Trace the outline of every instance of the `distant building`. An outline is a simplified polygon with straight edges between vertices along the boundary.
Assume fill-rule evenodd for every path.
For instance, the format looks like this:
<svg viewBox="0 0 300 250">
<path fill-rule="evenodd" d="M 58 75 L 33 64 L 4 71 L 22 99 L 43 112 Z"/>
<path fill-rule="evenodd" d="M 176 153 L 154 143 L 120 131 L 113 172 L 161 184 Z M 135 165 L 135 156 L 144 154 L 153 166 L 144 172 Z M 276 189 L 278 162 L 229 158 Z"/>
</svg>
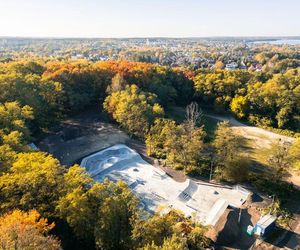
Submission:
<svg viewBox="0 0 300 250">
<path fill-rule="evenodd" d="M 27 145 L 28 147 L 34 150 L 38 151 L 40 149 L 33 143 L 31 143 Z"/>
<path fill-rule="evenodd" d="M 240 69 L 247 69 L 247 67 L 243 61 L 242 61 L 240 65 Z"/>
<path fill-rule="evenodd" d="M 238 68 L 238 64 L 235 62 L 231 62 L 233 63 L 226 64 L 225 69 L 231 70 L 234 69 Z"/>
</svg>

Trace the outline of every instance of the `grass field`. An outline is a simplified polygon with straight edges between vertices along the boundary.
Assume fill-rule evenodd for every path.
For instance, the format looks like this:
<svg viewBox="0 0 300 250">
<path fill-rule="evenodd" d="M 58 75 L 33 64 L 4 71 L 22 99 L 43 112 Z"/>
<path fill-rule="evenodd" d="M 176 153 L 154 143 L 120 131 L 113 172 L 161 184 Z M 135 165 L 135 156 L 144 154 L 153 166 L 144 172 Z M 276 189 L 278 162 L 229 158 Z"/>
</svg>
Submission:
<svg viewBox="0 0 300 250">
<path fill-rule="evenodd" d="M 200 122 L 204 127 L 205 131 L 207 134 L 207 140 L 210 141 L 213 139 L 215 130 L 216 130 L 217 126 L 218 120 L 202 115 Z M 174 119 L 177 123 L 183 123 L 186 118 L 185 116 L 186 112 L 184 108 L 175 106 L 177 107 L 172 107 L 165 111 L 168 118 Z"/>
</svg>

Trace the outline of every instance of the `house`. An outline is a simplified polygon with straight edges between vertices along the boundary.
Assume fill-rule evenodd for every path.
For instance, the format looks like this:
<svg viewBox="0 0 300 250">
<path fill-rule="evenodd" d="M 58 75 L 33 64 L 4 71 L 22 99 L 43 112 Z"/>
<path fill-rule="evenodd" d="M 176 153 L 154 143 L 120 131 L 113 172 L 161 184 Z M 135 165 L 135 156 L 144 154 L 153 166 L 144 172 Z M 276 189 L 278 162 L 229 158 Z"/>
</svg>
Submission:
<svg viewBox="0 0 300 250">
<path fill-rule="evenodd" d="M 236 62 L 232 62 L 228 64 L 226 64 L 225 69 L 230 70 L 238 68 L 238 64 Z"/>
</svg>

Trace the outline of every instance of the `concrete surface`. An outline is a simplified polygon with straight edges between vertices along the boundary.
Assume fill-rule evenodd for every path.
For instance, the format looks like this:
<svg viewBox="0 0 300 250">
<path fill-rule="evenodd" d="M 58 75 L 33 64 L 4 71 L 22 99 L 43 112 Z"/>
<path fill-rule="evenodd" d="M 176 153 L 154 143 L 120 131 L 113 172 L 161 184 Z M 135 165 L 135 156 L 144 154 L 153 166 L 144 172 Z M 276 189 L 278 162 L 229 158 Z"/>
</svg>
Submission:
<svg viewBox="0 0 300 250">
<path fill-rule="evenodd" d="M 141 200 L 141 203 L 145 210 L 152 212 L 156 211 L 158 207 L 174 208 L 180 210 L 187 216 L 192 216 L 199 222 L 205 225 L 214 225 L 225 211 L 228 206 L 239 207 L 245 202 L 249 194 L 246 190 L 238 188 L 231 188 L 202 183 L 199 184 L 189 179 L 183 182 L 177 182 L 160 169 L 156 168 L 143 160 L 137 152 L 123 144 L 118 144 L 86 157 L 82 160 L 81 164 L 96 181 L 102 181 L 106 178 L 115 181 L 121 180 L 125 182 Z"/>
</svg>

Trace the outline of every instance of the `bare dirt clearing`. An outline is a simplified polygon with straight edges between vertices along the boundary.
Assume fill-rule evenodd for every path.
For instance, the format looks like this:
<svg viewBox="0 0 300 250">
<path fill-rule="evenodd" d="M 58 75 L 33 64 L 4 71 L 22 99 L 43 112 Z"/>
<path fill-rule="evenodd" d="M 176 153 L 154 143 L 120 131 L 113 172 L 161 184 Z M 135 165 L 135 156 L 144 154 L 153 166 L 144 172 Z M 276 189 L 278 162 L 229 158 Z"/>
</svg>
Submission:
<svg viewBox="0 0 300 250">
<path fill-rule="evenodd" d="M 269 147 L 271 143 L 275 141 L 280 140 L 288 142 L 293 142 L 294 138 L 277 134 L 273 132 L 260 128 L 244 124 L 236 120 L 235 118 L 231 117 L 221 116 L 215 115 L 205 114 L 206 117 L 208 117 L 222 121 L 229 121 L 230 124 L 232 128 L 237 134 L 242 136 L 252 141 L 254 141 L 255 148 L 259 149 L 261 148 L 265 148 Z"/>
<path fill-rule="evenodd" d="M 118 143 L 124 143 L 130 139 L 128 135 L 120 130 L 118 127 L 107 122 L 105 122 L 99 111 L 91 111 L 79 115 L 75 118 L 64 121 L 61 125 L 61 128 L 59 132 L 51 134 L 38 143 L 39 148 L 44 151 L 51 153 L 60 160 L 62 164 L 70 165 L 82 158 L 94 152 Z"/>
</svg>

